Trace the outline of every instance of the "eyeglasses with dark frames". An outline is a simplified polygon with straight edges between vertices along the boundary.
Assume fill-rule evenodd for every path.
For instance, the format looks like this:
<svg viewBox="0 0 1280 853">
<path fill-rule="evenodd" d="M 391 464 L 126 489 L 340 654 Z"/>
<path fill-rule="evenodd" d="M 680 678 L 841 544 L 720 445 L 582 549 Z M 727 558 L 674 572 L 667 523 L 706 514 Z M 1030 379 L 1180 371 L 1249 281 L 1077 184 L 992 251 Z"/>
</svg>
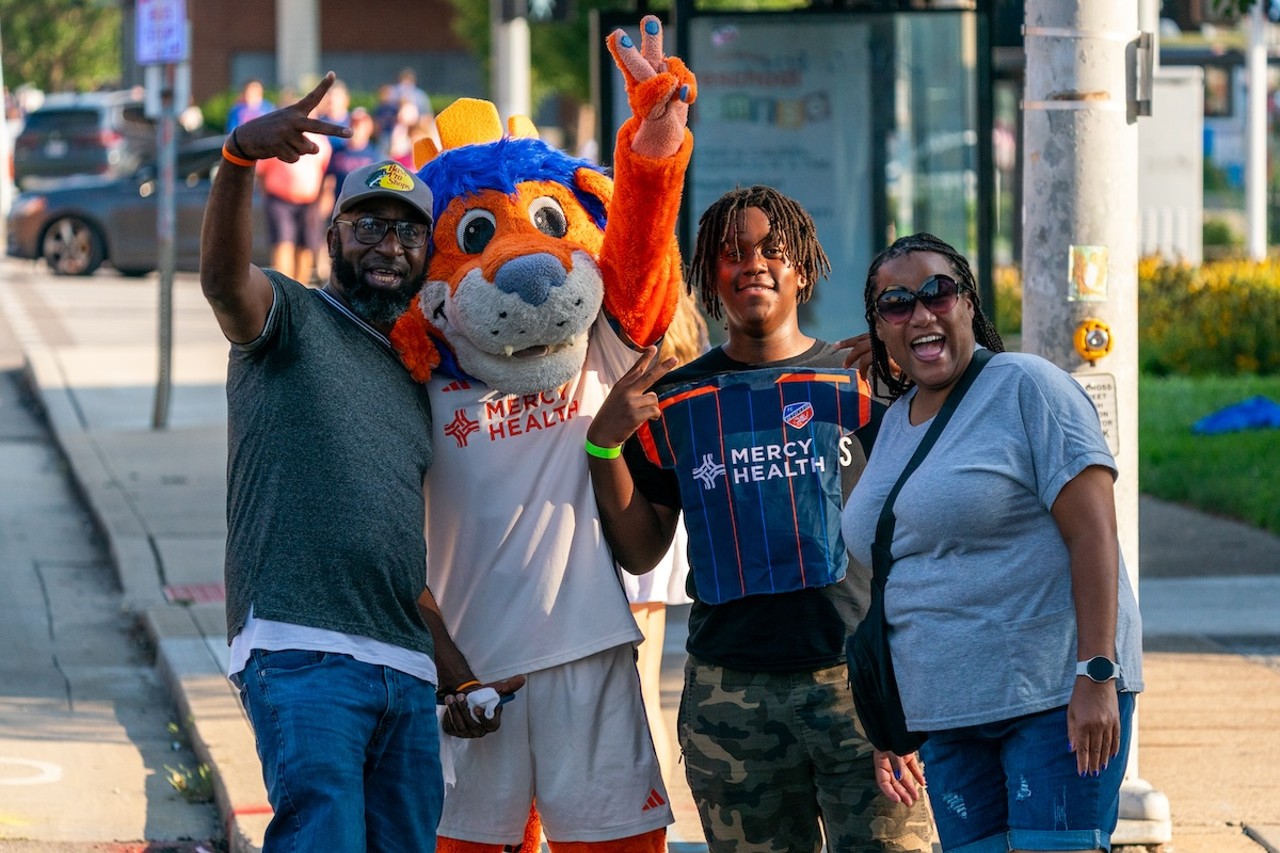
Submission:
<svg viewBox="0 0 1280 853">
<path fill-rule="evenodd" d="M 424 246 L 431 232 L 430 226 L 423 223 L 400 220 L 389 220 L 371 216 L 364 216 L 354 220 L 334 219 L 335 224 L 340 223 L 352 225 L 354 238 L 362 244 L 375 245 L 383 240 L 389 228 L 394 228 L 397 238 L 402 246 L 407 249 L 418 248 Z"/>
<path fill-rule="evenodd" d="M 935 314 L 944 314 L 953 309 L 963 288 L 951 277 L 939 274 L 927 278 L 915 292 L 903 287 L 892 287 L 879 294 L 874 303 L 876 312 L 879 317 L 890 324 L 899 325 L 908 322 L 913 315 L 917 301 L 923 303 L 927 310 Z"/>
</svg>

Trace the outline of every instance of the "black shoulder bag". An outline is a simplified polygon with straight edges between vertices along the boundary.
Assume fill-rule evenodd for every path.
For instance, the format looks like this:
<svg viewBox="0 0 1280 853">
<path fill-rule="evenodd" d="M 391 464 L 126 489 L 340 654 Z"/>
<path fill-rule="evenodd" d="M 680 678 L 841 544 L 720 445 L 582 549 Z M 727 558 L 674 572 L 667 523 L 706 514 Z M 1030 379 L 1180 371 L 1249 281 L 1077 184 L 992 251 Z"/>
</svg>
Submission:
<svg viewBox="0 0 1280 853">
<path fill-rule="evenodd" d="M 893 505 L 906 480 L 924 460 L 972 383 L 993 354 L 989 349 L 977 349 L 962 377 L 948 396 L 887 498 L 878 521 L 872 551 L 872 577 L 870 601 L 867 614 L 847 642 L 847 665 L 856 710 L 869 740 L 876 749 L 906 755 L 915 752 L 926 739 L 926 734 L 908 731 L 895 676 L 889 645 L 888 628 L 884 611 L 885 584 L 893 561 L 891 546 L 896 521 Z"/>
</svg>

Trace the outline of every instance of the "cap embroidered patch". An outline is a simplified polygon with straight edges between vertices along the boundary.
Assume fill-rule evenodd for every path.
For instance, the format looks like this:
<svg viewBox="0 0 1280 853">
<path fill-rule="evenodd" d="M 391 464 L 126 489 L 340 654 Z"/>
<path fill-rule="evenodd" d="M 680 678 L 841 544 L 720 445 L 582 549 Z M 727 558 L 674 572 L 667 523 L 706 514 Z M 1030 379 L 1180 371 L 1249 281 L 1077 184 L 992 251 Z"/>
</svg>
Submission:
<svg viewBox="0 0 1280 853">
<path fill-rule="evenodd" d="M 335 203 L 333 213 L 335 217 L 360 203 L 379 198 L 387 198 L 408 204 L 418 212 L 428 225 L 432 222 L 433 196 L 425 183 L 396 161 L 386 160 L 359 167 L 348 174 Z"/>
<path fill-rule="evenodd" d="M 414 186 L 413 179 L 399 163 L 389 163 L 371 173 L 364 182 L 368 188 L 379 188 L 407 192 L 412 190 Z"/>
</svg>

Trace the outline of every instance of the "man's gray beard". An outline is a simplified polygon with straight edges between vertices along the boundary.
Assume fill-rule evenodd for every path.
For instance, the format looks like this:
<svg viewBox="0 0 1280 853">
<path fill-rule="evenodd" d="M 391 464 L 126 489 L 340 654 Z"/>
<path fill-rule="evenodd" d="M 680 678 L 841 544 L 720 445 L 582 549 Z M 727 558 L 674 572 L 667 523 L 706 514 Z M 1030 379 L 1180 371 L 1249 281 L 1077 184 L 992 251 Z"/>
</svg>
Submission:
<svg viewBox="0 0 1280 853">
<path fill-rule="evenodd" d="M 416 278 L 407 280 L 394 290 L 386 290 L 367 284 L 358 273 L 353 264 L 340 253 L 334 253 L 331 259 L 332 275 L 341 286 L 354 312 L 373 326 L 385 326 L 393 324 L 407 308 L 423 287 L 426 278 L 425 271 Z"/>
</svg>

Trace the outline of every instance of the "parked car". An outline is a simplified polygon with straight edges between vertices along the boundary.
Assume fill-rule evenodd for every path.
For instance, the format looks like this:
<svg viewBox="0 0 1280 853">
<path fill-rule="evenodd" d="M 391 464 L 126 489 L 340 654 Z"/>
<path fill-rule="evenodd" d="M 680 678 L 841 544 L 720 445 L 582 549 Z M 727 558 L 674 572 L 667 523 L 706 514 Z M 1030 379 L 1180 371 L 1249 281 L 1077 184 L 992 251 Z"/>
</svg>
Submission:
<svg viewBox="0 0 1280 853">
<path fill-rule="evenodd" d="M 41 189 L 22 192 L 14 199 L 8 221 L 8 254 L 14 257 L 44 260 L 55 275 L 92 275 L 105 260 L 126 276 L 143 275 L 158 268 L 157 219 L 159 188 L 156 163 L 150 161 L 126 177 L 110 178 L 91 176 L 69 177 Z M 199 235 L 214 172 L 221 163 L 221 136 L 186 141 L 178 150 L 175 171 L 175 269 L 187 271 L 199 270 Z M 260 205 L 254 204 L 254 263 L 269 264 L 270 249 Z"/>
<path fill-rule="evenodd" d="M 82 94 L 49 96 L 41 107 L 27 115 L 13 146 L 14 180 L 21 189 L 31 188 L 45 180 L 79 174 L 93 174 L 117 177 L 131 174 L 142 164 L 154 159 L 157 145 L 157 126 L 145 116 L 143 103 L 130 92 L 95 92 Z"/>
</svg>

